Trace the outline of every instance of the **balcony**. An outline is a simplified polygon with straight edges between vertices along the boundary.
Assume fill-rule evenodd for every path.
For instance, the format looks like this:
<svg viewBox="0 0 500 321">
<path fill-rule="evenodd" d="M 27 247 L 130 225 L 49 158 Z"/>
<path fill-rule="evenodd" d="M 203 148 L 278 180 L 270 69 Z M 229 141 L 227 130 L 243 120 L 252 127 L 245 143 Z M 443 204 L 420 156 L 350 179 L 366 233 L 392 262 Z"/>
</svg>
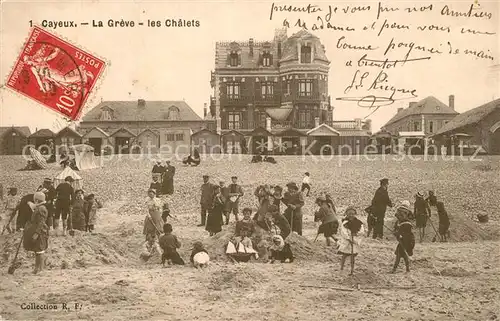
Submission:
<svg viewBox="0 0 500 321">
<path fill-rule="evenodd" d="M 360 130 L 366 125 L 366 121 L 361 120 L 357 122 L 355 121 L 324 121 L 325 124 L 335 129 L 352 130 Z"/>
<path fill-rule="evenodd" d="M 304 93 L 297 92 L 299 93 L 286 94 L 284 95 L 283 102 L 305 103 L 309 103 L 313 102 L 317 103 L 321 102 L 328 101 L 328 95 L 322 93 L 314 92 L 302 92 Z"/>
<path fill-rule="evenodd" d="M 244 130 L 252 130 L 258 127 L 261 127 L 266 128 L 266 124 L 265 121 L 257 121 L 253 122 L 247 121 L 241 121 L 237 122 L 221 123 L 221 129 L 226 130 L 237 130 L 235 131 Z"/>
<path fill-rule="evenodd" d="M 254 101 L 255 105 L 274 105 L 279 106 L 281 103 L 281 95 L 279 94 L 268 94 L 264 95 L 261 95 L 255 96 Z"/>
<path fill-rule="evenodd" d="M 252 103 L 253 102 L 253 98 L 252 96 L 234 95 L 221 95 L 220 99 L 221 105 L 226 106 L 233 106 L 238 105 L 246 107 L 248 103 Z"/>
</svg>

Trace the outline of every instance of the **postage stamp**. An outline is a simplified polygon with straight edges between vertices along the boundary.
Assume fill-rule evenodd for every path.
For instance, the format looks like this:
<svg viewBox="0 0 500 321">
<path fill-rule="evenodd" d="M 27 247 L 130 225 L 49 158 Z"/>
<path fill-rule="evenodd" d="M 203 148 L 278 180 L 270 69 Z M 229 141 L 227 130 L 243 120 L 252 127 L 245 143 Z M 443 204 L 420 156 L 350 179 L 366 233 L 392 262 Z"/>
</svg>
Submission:
<svg viewBox="0 0 500 321">
<path fill-rule="evenodd" d="M 45 106 L 73 120 L 78 119 L 90 93 L 106 68 L 106 62 L 99 58 L 38 27 L 34 27 L 31 32 L 6 82 L 6 86 L 14 91 L 40 103 Z"/>
</svg>

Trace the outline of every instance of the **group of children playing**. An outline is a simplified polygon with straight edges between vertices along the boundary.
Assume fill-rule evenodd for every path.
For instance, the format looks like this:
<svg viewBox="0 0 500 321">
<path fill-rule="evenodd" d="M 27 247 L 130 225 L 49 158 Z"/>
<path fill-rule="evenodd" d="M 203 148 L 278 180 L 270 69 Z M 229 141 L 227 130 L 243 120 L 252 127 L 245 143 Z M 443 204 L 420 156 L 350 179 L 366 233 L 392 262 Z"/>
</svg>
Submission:
<svg viewBox="0 0 500 321">
<path fill-rule="evenodd" d="M 94 232 L 97 220 L 97 215 L 98 209 L 102 208 L 102 203 L 92 194 L 85 195 L 85 193 L 82 189 L 74 190 L 71 177 L 67 177 L 63 183 L 59 184 L 57 188 L 53 187 L 52 179 L 45 178 L 43 184 L 38 187 L 36 191 L 45 194 L 45 204 L 48 214 L 46 223 L 49 229 L 53 230 L 53 234 L 57 234 L 58 224 L 61 215 L 63 222 L 63 234 L 66 235 L 66 226 L 72 235 L 74 230 L 78 230 L 86 232 Z M 0 223 L 2 226 L 2 234 L 6 231 L 13 234 L 16 230 L 23 230 L 25 224 L 30 221 L 33 208 L 34 194 L 28 194 L 22 197 L 18 193 L 18 189 L 14 187 L 9 188 L 4 202 L 5 206 L 3 213 L 0 217 Z M 68 200 L 63 194 L 68 196 Z"/>
</svg>

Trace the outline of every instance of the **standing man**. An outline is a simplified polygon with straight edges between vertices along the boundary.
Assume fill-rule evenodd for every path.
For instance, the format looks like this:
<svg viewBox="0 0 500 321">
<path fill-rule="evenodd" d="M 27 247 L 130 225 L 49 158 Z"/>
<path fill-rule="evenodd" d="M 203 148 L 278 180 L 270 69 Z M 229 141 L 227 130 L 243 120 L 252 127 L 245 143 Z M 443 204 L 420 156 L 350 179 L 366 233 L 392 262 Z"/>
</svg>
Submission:
<svg viewBox="0 0 500 321">
<path fill-rule="evenodd" d="M 234 214 L 236 222 L 237 221 L 239 221 L 238 217 L 239 207 L 239 200 L 244 194 L 242 187 L 237 183 L 238 178 L 236 176 L 232 176 L 231 178 L 232 182 L 233 183 L 229 185 L 229 205 L 228 214 L 226 217 L 226 226 L 229 222 L 229 219 L 231 212 Z"/>
<path fill-rule="evenodd" d="M 373 214 L 375 218 L 375 221 L 373 233 L 373 239 L 382 239 L 383 237 L 384 222 L 387 206 L 394 207 L 389 197 L 388 192 L 389 180 L 386 178 L 380 180 L 380 186 L 377 190 L 372 201 L 371 205 Z"/>
<path fill-rule="evenodd" d="M 302 192 L 300 192 L 298 187 L 296 183 L 291 182 L 286 185 L 288 189 L 283 198 L 283 203 L 288 207 L 284 212 L 284 216 L 288 221 L 291 227 L 292 231 L 295 231 L 298 235 L 302 235 L 302 229 L 303 215 L 301 209 L 305 204 Z"/>
<path fill-rule="evenodd" d="M 165 171 L 163 175 L 162 192 L 162 194 L 167 195 L 172 195 L 174 192 L 174 183 L 175 167 L 171 165 L 169 160 L 166 161 Z"/>
<path fill-rule="evenodd" d="M 203 175 L 203 183 L 201 186 L 201 196 L 200 200 L 201 214 L 201 223 L 197 226 L 205 226 L 206 222 L 206 219 L 208 211 L 212 208 L 213 202 L 214 190 L 214 186 L 213 184 L 209 182 L 209 176 L 207 175 Z"/>
<path fill-rule="evenodd" d="M 59 225 L 59 219 L 62 215 L 63 231 L 63 235 L 66 235 L 67 221 L 71 208 L 71 205 L 74 199 L 74 190 L 71 184 L 75 181 L 71 176 L 67 176 L 64 182 L 59 184 L 56 189 L 57 196 L 55 206 L 55 212 L 53 224 L 55 230 L 57 230 Z"/>
<path fill-rule="evenodd" d="M 47 210 L 48 214 L 47 223 L 49 230 L 56 227 L 54 227 L 54 204 L 57 194 L 56 190 L 53 185 L 52 179 L 50 178 L 45 178 L 42 184 L 38 187 L 37 191 L 41 191 L 45 194 L 46 200 L 45 206 Z"/>
</svg>

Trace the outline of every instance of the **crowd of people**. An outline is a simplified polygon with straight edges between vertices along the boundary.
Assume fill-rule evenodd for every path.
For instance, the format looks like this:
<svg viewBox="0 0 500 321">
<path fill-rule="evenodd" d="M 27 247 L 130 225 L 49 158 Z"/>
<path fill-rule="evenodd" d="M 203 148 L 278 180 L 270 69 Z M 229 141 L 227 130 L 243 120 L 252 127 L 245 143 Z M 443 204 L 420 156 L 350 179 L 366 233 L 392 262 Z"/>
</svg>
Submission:
<svg viewBox="0 0 500 321">
<path fill-rule="evenodd" d="M 236 175 L 232 176 L 230 185 L 220 180 L 218 184 L 212 183 L 208 175 L 203 175 L 203 182 L 200 187 L 200 224 L 211 238 L 221 232 L 223 226 L 229 224 L 233 215 L 236 223 L 233 236 L 226 245 L 225 253 L 234 262 L 246 262 L 263 258 L 272 263 L 276 261 L 292 263 L 295 259 L 289 237 L 293 233 L 301 236 L 303 231 L 303 207 L 313 188 L 310 172 L 305 172 L 300 189 L 295 182 L 286 183 L 286 190 L 278 185 L 260 185 L 253 192 L 258 207 L 254 214 L 251 208 L 244 208 L 240 217 L 240 201 L 246 194 Z M 367 215 L 367 234 L 355 207 L 349 207 L 342 213 L 338 213 L 332 196 L 326 193 L 319 195 L 315 200 L 317 208 L 314 214 L 314 222 L 320 222 L 315 240 L 322 234 L 327 245 L 341 255 L 340 266 L 342 270 L 349 257 L 352 274 L 354 270 L 355 259 L 361 249 L 362 237 L 372 235 L 373 239 L 384 239 L 384 230 L 389 230 L 396 236 L 397 242 L 393 272 L 397 270 L 401 259 L 405 261 L 406 270 L 409 271 L 409 257 L 413 255 L 415 245 L 414 226 L 418 229 L 419 242 L 423 242 L 428 222 L 436 232 L 434 240 L 448 241 L 450 222 L 443 203 L 439 201 L 433 191 L 429 191 L 427 199 L 423 192 L 416 193 L 413 210 L 409 201 L 404 201 L 395 207 L 389 196 L 389 179 L 383 178 L 368 208 L 364 208 Z M 43 256 L 48 244 L 49 235 L 59 236 L 59 224 L 62 220 L 62 235 L 74 235 L 74 231 L 94 232 L 97 219 L 97 212 L 102 206 L 93 193 L 86 195 L 82 189 L 73 189 L 73 177 L 69 176 L 55 188 L 52 179 L 46 178 L 34 193 L 20 197 L 15 187 L 9 188 L 5 202 L 5 210 L 1 221 L 3 226 L 2 233 L 22 230 L 24 249 L 35 252 L 35 274 L 43 269 Z M 145 239 L 140 257 L 147 262 L 156 252 L 160 256 L 162 265 L 185 265 L 184 261 L 177 251 L 182 246 L 168 219 L 177 219 L 171 214 L 167 201 L 159 196 L 174 194 L 175 167 L 169 163 L 158 161 L 152 168 L 152 181 L 148 190 L 147 209 L 143 231 Z M 196 268 L 208 265 L 210 257 L 202 242 L 194 242 L 190 261 Z M 385 223 L 387 207 L 396 208 L 396 220 L 392 228 L 388 228 Z M 432 208 L 436 208 L 440 225 L 435 229 L 430 219 Z"/>
</svg>

